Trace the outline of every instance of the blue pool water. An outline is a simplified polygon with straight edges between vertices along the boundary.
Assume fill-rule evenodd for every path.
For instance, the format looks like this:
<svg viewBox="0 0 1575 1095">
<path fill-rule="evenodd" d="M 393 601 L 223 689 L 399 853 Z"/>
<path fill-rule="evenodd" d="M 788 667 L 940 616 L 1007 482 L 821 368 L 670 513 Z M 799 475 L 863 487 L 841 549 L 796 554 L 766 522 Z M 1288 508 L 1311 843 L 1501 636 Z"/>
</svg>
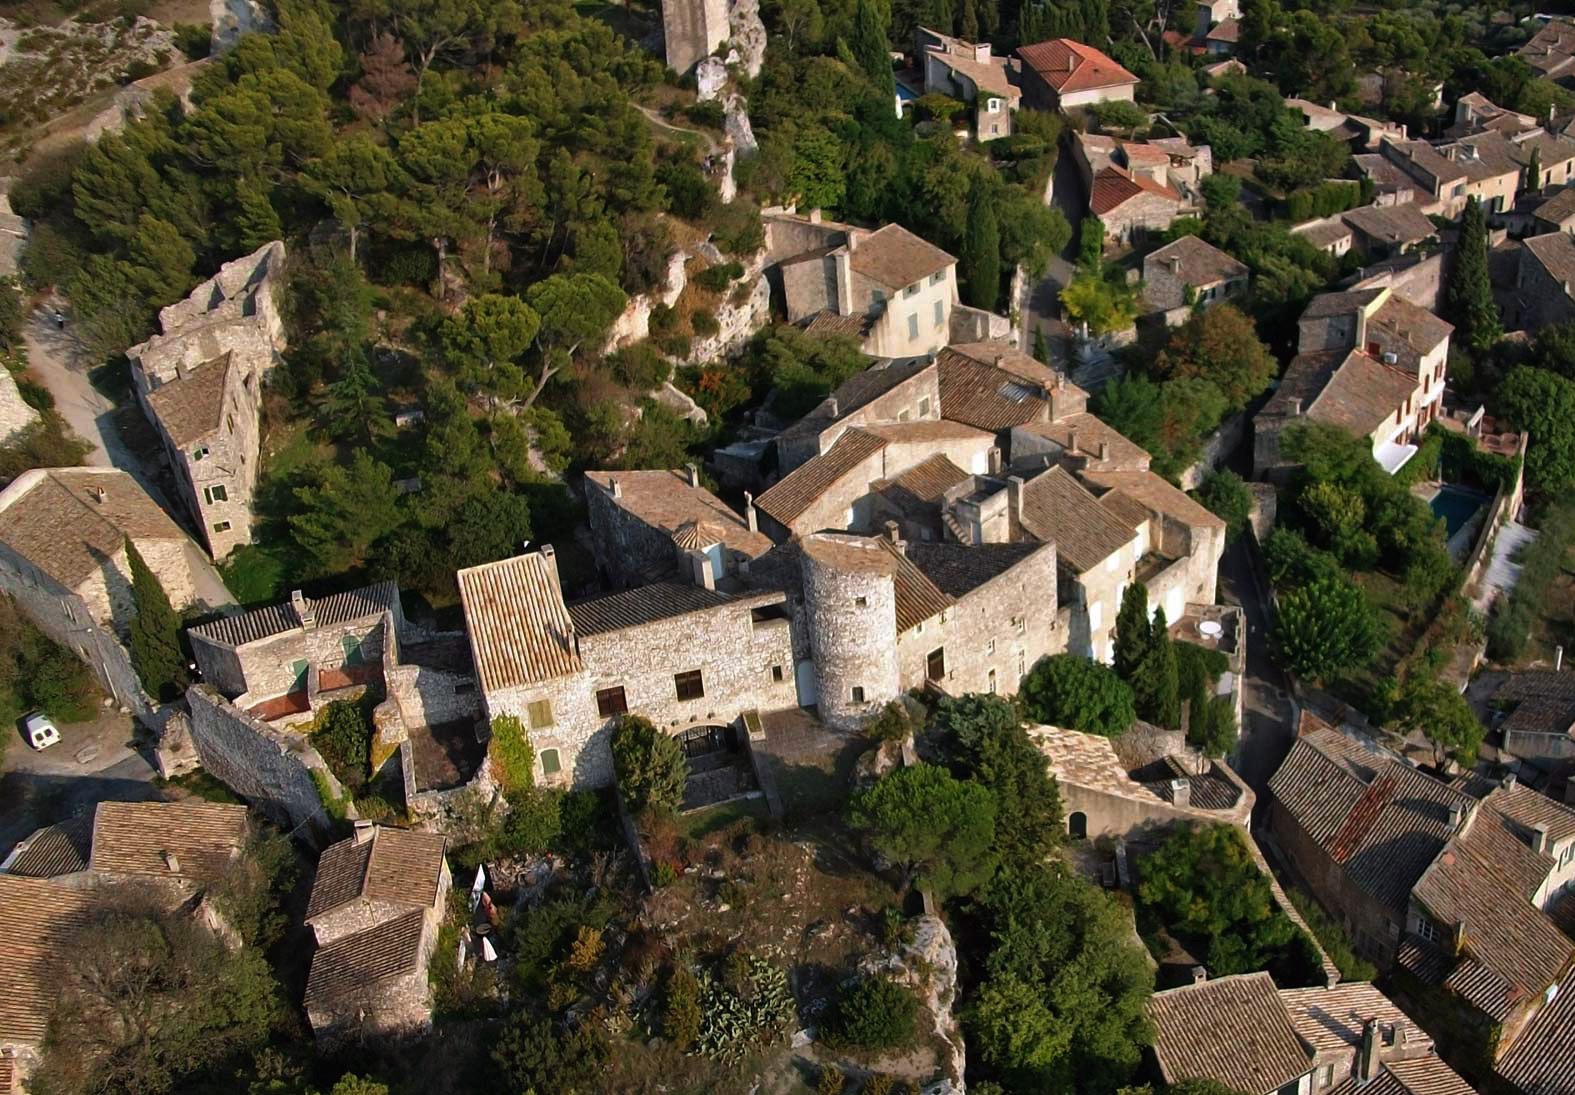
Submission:
<svg viewBox="0 0 1575 1095">
<path fill-rule="evenodd" d="M 1452 537 L 1465 525 L 1486 500 L 1480 493 L 1461 487 L 1444 485 L 1431 501 L 1430 506 L 1435 516 L 1443 519 L 1446 524 L 1446 537 Z"/>
</svg>

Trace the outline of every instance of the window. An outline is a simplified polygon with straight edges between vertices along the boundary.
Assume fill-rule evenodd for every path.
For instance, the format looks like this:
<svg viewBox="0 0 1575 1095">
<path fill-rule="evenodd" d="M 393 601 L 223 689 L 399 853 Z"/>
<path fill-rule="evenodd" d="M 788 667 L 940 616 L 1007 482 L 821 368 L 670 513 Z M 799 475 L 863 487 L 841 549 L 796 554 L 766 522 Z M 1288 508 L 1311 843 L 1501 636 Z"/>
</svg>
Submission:
<svg viewBox="0 0 1575 1095">
<path fill-rule="evenodd" d="M 995 653 L 996 644 L 994 639 L 987 640 L 986 652 L 987 656 Z"/>
<path fill-rule="evenodd" d="M 558 774 L 561 770 L 561 763 L 558 749 L 548 749 L 541 750 L 539 755 L 544 775 L 549 776 Z"/>
<path fill-rule="evenodd" d="M 222 485 L 214 485 L 204 488 L 204 495 L 207 502 L 210 503 L 227 501 L 227 489 Z"/>
<path fill-rule="evenodd" d="M 946 675 L 944 648 L 938 648 L 927 654 L 926 665 L 927 679 L 934 681 L 940 681 L 945 679 Z"/>
<path fill-rule="evenodd" d="M 995 694 L 997 691 L 997 674 L 995 669 L 990 669 L 988 673 L 988 690 L 989 694 Z"/>
<path fill-rule="evenodd" d="M 865 703 L 865 691 L 863 687 L 854 685 L 851 689 L 851 699 L 853 703 Z"/>
<path fill-rule="evenodd" d="M 531 729 L 539 729 L 551 727 L 555 724 L 553 710 L 550 700 L 543 699 L 529 702 L 527 706 L 527 716 Z"/>
<path fill-rule="evenodd" d="M 990 113 L 999 113 L 1001 109 L 1001 100 L 998 98 L 990 98 L 987 102 L 987 111 Z"/>
<path fill-rule="evenodd" d="M 1325 1065 L 1321 1086 L 1326 1088 L 1332 1085 L 1334 1081 L 1334 1065 Z"/>
<path fill-rule="evenodd" d="M 920 284 L 916 282 L 906 287 L 903 291 L 904 297 L 910 298 L 918 294 L 921 288 Z"/>
<path fill-rule="evenodd" d="M 947 272 L 944 268 L 931 276 L 928 283 L 933 286 L 943 283 L 946 280 Z"/>
<path fill-rule="evenodd" d="M 868 603 L 867 597 L 863 596 L 859 596 L 854 599 L 854 606 L 860 608 L 867 607 Z"/>
<path fill-rule="evenodd" d="M 908 337 L 911 339 L 917 339 L 919 335 L 919 323 L 917 314 L 910 314 L 908 317 Z"/>
<path fill-rule="evenodd" d="M 675 675 L 676 698 L 681 701 L 703 698 L 705 693 L 703 684 L 702 671 L 697 670 L 680 673 Z"/>
<path fill-rule="evenodd" d="M 341 645 L 344 665 L 359 665 L 363 663 L 362 641 L 359 637 L 351 635 L 341 637 Z"/>
<path fill-rule="evenodd" d="M 918 406 L 918 414 L 920 418 L 927 418 L 931 412 L 931 402 L 928 396 L 924 396 L 919 399 Z"/>
<path fill-rule="evenodd" d="M 192 451 L 191 458 L 194 462 L 198 462 L 209 456 L 209 449 L 205 446 L 199 446 Z"/>
<path fill-rule="evenodd" d="M 886 299 L 884 291 L 878 288 L 872 289 L 872 303 L 877 304 L 883 303 Z"/>
<path fill-rule="evenodd" d="M 1416 934 L 1421 938 L 1429 942 L 1438 942 L 1440 935 L 1437 927 L 1431 919 L 1425 916 L 1419 916 L 1416 927 Z"/>
<path fill-rule="evenodd" d="M 1017 653 L 1017 674 L 1020 681 L 1026 672 L 1025 653 L 1020 650 Z"/>
<path fill-rule="evenodd" d="M 625 690 L 623 686 L 614 686 L 596 691 L 596 698 L 599 717 L 608 718 L 623 714 L 628 711 Z"/>
<path fill-rule="evenodd" d="M 938 300 L 933 304 L 934 322 L 934 327 L 941 328 L 945 323 L 945 319 L 943 302 Z"/>
<path fill-rule="evenodd" d="M 1017 634 L 1021 635 L 1025 634 L 1026 624 L 1024 616 L 1017 616 L 1012 618 L 1012 624 Z"/>
<path fill-rule="evenodd" d="M 226 424 L 227 432 L 233 434 L 234 430 L 234 419 L 233 414 L 226 415 Z"/>
<path fill-rule="evenodd" d="M 905 409 L 899 412 L 897 417 L 899 422 L 908 422 L 911 418 L 911 410 Z"/>
<path fill-rule="evenodd" d="M 221 521 L 213 524 L 213 531 L 217 533 L 224 533 L 231 530 L 231 523 L 228 521 Z"/>
<path fill-rule="evenodd" d="M 771 667 L 771 674 L 773 682 L 780 683 L 785 679 L 784 668 L 781 664 L 776 664 Z"/>
</svg>

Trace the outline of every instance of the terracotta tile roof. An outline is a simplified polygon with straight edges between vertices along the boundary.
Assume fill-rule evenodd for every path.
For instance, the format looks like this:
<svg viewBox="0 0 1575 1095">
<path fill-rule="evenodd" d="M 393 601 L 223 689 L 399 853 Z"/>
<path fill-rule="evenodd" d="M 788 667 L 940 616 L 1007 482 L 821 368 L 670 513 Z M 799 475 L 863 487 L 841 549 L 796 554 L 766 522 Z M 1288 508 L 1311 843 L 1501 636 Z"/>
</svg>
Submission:
<svg viewBox="0 0 1575 1095">
<path fill-rule="evenodd" d="M 1562 75 L 1575 60 L 1575 27 L 1563 18 L 1553 18 L 1542 27 L 1516 52 L 1519 57 L 1545 76 L 1552 78 Z"/>
<path fill-rule="evenodd" d="M 1170 517 L 1191 529 L 1225 529 L 1224 521 L 1185 493 L 1155 473 L 1144 471 L 1088 471 L 1083 473 L 1084 480 L 1108 491 L 1118 492 L 1132 499 L 1152 513 Z"/>
<path fill-rule="evenodd" d="M 292 600 L 217 619 L 188 628 L 190 633 L 215 643 L 231 647 L 238 647 L 301 628 L 303 624 Z M 397 583 L 386 581 L 320 598 L 306 598 L 307 606 L 317 626 L 330 626 L 378 616 L 397 607 L 399 593 Z"/>
<path fill-rule="evenodd" d="M 1145 193 L 1179 204 L 1182 200 L 1180 194 L 1170 187 L 1153 181 L 1142 175 L 1136 175 L 1114 165 L 1108 165 L 1100 170 L 1093 178 L 1089 204 L 1090 209 L 1095 215 L 1103 217 L 1116 210 L 1128 201 Z"/>
<path fill-rule="evenodd" d="M 432 906 L 437 896 L 447 842 L 446 836 L 376 825 L 370 835 L 358 841 L 354 835 L 327 847 L 320 856 L 305 917 L 309 921 L 358 898 L 419 908 Z"/>
<path fill-rule="evenodd" d="M 1516 1039 L 1497 1067 L 1498 1074 L 1526 1095 L 1572 1095 L 1575 1091 L 1575 972 L 1565 977 L 1553 1002 L 1542 1009 Z"/>
<path fill-rule="evenodd" d="M 1228 778 L 1213 764 L 1207 772 L 1198 773 L 1191 770 L 1174 756 L 1167 755 L 1150 762 L 1131 772 L 1130 777 L 1147 788 L 1158 798 L 1174 804 L 1175 796 L 1174 780 L 1182 780 L 1189 786 L 1189 805 L 1194 809 L 1223 811 L 1233 809 L 1241 801 L 1242 789 Z"/>
<path fill-rule="evenodd" d="M 1493 833 L 1490 828 L 1483 836 L 1452 840 L 1413 887 L 1412 895 L 1445 930 L 1464 925 L 1464 944 L 1444 985 L 1496 1020 L 1504 1019 L 1529 996 L 1536 995 L 1565 974 L 1575 954 L 1575 945 L 1549 918 L 1525 899 L 1500 864 L 1486 858 Z M 1472 822 L 1471 829 L 1483 823 L 1480 815 Z"/>
<path fill-rule="evenodd" d="M 1369 317 L 1369 330 L 1400 339 L 1419 355 L 1425 355 L 1435 349 L 1452 334 L 1455 326 L 1424 308 L 1420 307 L 1397 295 L 1392 295 Z"/>
<path fill-rule="evenodd" d="M 925 358 L 910 359 L 879 362 L 849 378 L 811 412 L 782 431 L 779 438 L 791 438 L 819 434 L 836 423 L 854 414 L 878 398 L 889 393 L 934 366 Z M 835 416 L 830 412 L 833 404 L 838 408 Z"/>
<path fill-rule="evenodd" d="M 1048 405 L 1042 394 L 1042 387 L 1002 368 L 981 364 L 949 347 L 938 353 L 936 364 L 939 371 L 940 410 L 944 418 L 986 430 L 999 431 L 1047 417 Z"/>
<path fill-rule="evenodd" d="M 49 878 L 85 870 L 89 860 L 93 822 L 92 814 L 83 813 L 63 822 L 38 829 L 16 845 L 0 867 L 0 871 L 13 875 L 37 878 Z"/>
<path fill-rule="evenodd" d="M 1416 391 L 1416 379 L 1360 350 L 1300 353 L 1291 361 L 1279 388 L 1263 408 L 1269 415 L 1288 415 L 1292 398 L 1301 399 L 1301 414 L 1313 420 L 1333 425 L 1359 436 L 1369 436 L 1389 419 Z"/>
<path fill-rule="evenodd" d="M 1476 804 L 1469 796 L 1403 763 L 1365 750 L 1341 732 L 1315 722 L 1304 730 L 1268 784 L 1275 799 L 1362 892 L 1394 911 L 1404 913 L 1412 889 L 1452 836 L 1449 807 L 1457 805 L 1465 816 Z"/>
<path fill-rule="evenodd" d="M 1417 243 L 1437 235 L 1437 228 L 1414 201 L 1397 205 L 1360 207 L 1341 214 L 1344 221 L 1370 238 L 1393 245 L 1401 246 Z"/>
<path fill-rule="evenodd" d="M 412 911 L 361 931 L 337 939 L 317 951 L 313 956 L 304 999 L 307 1007 L 329 1004 L 341 997 L 376 991 L 376 982 L 394 976 L 424 973 L 418 968 L 424 920 L 423 912 Z"/>
<path fill-rule="evenodd" d="M 907 555 L 917 568 L 940 590 L 948 596 L 961 599 L 994 579 L 1003 575 L 1039 552 L 1055 550 L 1051 545 L 1035 543 L 1010 543 L 969 545 L 935 542 L 913 542 L 907 545 Z"/>
<path fill-rule="evenodd" d="M 577 635 L 583 637 L 637 627 L 667 619 L 735 604 L 736 598 L 694 585 L 664 582 L 644 586 L 573 604 L 567 607 Z"/>
<path fill-rule="evenodd" d="M 1575 219 L 1575 186 L 1570 186 L 1562 189 L 1537 208 L 1533 219 L 1545 222 L 1561 229 Z"/>
<path fill-rule="evenodd" d="M 1438 1057 L 1428 1056 L 1389 1062 L 1383 1065 L 1374 1080 L 1364 1086 L 1354 1076 L 1332 1090 L 1331 1095 L 1354 1095 L 1358 1090 L 1365 1095 L 1475 1095 L 1475 1090 Z"/>
<path fill-rule="evenodd" d="M 1025 530 L 1041 540 L 1055 543 L 1060 561 L 1079 574 L 1092 569 L 1134 539 L 1134 532 L 1095 499 L 1093 495 L 1061 467 L 1054 467 L 1027 481 L 1022 488 L 1021 524 Z"/>
<path fill-rule="evenodd" d="M 89 892 L 61 886 L 42 880 L 0 874 L 0 919 L 8 928 L 0 937 L 0 970 L 4 971 L 5 989 L 0 994 L 0 1041 L 41 1042 L 57 995 L 59 956 L 70 946 L 74 936 L 91 922 L 93 896 Z"/>
<path fill-rule="evenodd" d="M 12 1095 L 17 1089 L 15 1063 L 11 1056 L 0 1057 L 0 1095 Z"/>
<path fill-rule="evenodd" d="M 886 538 L 877 538 L 877 543 L 894 561 L 893 573 L 896 623 L 898 632 L 902 633 L 938 615 L 955 604 L 955 599 L 941 589 L 896 545 Z"/>
<path fill-rule="evenodd" d="M 984 442 L 992 437 L 992 433 L 959 422 L 941 419 L 937 420 L 916 420 L 868 424 L 858 428 L 892 443 L 922 444 L 958 440 L 973 440 Z"/>
<path fill-rule="evenodd" d="M 675 470 L 597 471 L 586 471 L 585 479 L 610 496 L 614 480 L 621 494 L 614 504 L 650 526 L 668 532 L 678 544 L 679 529 L 702 525 L 711 538 L 695 545 L 701 548 L 719 542 L 752 558 L 769 551 L 772 545 L 769 538 L 757 532 L 751 532 L 745 519 L 710 491 L 702 487 L 691 485 L 686 472 Z"/>
<path fill-rule="evenodd" d="M 185 377 L 170 380 L 147 394 L 149 410 L 176 446 L 186 447 L 216 432 L 222 423 L 225 397 L 233 355 L 227 354 L 195 367 Z"/>
<path fill-rule="evenodd" d="M 1220 978 L 1153 994 L 1146 1009 L 1155 1025 L 1154 1053 L 1165 1083 L 1173 1085 L 1189 1080 L 1212 1080 L 1242 1093 L 1272 1092 L 1313 1070 L 1313 1055 L 1296 1030 L 1269 974 L 1261 972 Z"/>
<path fill-rule="evenodd" d="M 457 577 L 473 659 L 484 693 L 516 685 L 536 683 L 581 671 L 582 665 L 573 643 L 573 624 L 563 600 L 554 559 L 531 553 L 459 571 Z"/>
<path fill-rule="evenodd" d="M 1559 699 L 1550 697 L 1532 696 L 1519 702 L 1500 726 L 1503 734 L 1538 734 L 1559 737 L 1571 736 L 1575 731 L 1575 699 Z"/>
<path fill-rule="evenodd" d="M 871 485 L 873 491 L 892 496 L 895 500 L 932 505 L 939 502 L 946 490 L 970 478 L 970 474 L 957 466 L 943 454 L 937 454 L 909 468 L 897 476 L 877 481 Z"/>
<path fill-rule="evenodd" d="M 785 526 L 789 526 L 844 477 L 850 474 L 866 460 L 884 449 L 888 443 L 885 438 L 857 427 L 850 427 L 824 452 L 796 468 L 754 500 L 756 508 Z"/>
<path fill-rule="evenodd" d="M 1119 468 L 1146 469 L 1151 461 L 1148 452 L 1130 440 L 1092 413 L 1081 412 L 1066 415 L 1054 420 L 1039 420 L 1029 422 L 1015 428 L 1053 442 L 1067 452 L 1099 458 L 1101 443 L 1108 444 L 1106 461 Z"/>
<path fill-rule="evenodd" d="M 1152 789 L 1133 779 L 1117 755 L 1112 740 L 1103 736 L 1050 726 L 1035 726 L 1028 729 L 1028 733 L 1035 746 L 1046 756 L 1052 771 L 1060 781 L 1142 802 L 1158 804 L 1162 801 Z"/>
<path fill-rule="evenodd" d="M 1380 1029 L 1391 1026 L 1404 1028 L 1407 1046 L 1432 1046 L 1432 1039 L 1377 987 L 1368 982 L 1345 982 L 1332 987 L 1280 989 L 1279 996 L 1288 1009 L 1297 1032 L 1319 1053 L 1340 1052 L 1359 1047 L 1365 1020 L 1377 1019 Z"/>
<path fill-rule="evenodd" d="M 0 493 L 0 540 L 66 588 L 74 590 L 120 554 L 125 542 L 186 540 L 185 534 L 128 474 L 117 470 L 60 468 L 25 472 Z M 103 491 L 102 501 L 93 491 Z"/>
<path fill-rule="evenodd" d="M 1204 288 L 1249 276 L 1249 267 L 1198 237 L 1184 236 L 1150 253 L 1143 261 L 1145 278 L 1149 279 L 1162 269 L 1166 269 L 1182 282 L 1195 288 Z M 1150 287 L 1144 292 L 1152 307 L 1167 309 L 1183 306 L 1183 300 L 1179 292 L 1173 300 L 1156 300 L 1157 289 Z"/>
<path fill-rule="evenodd" d="M 100 802 L 96 808 L 89 865 L 93 871 L 184 878 L 209 883 L 222 879 L 245 844 L 248 834 L 246 806 L 192 801 L 174 802 Z"/>
<path fill-rule="evenodd" d="M 801 321 L 805 333 L 817 337 L 838 335 L 861 340 L 867 336 L 873 325 L 874 318 L 865 314 L 842 315 L 832 310 L 822 310 Z"/>
<path fill-rule="evenodd" d="M 1067 38 L 1061 38 L 1019 47 L 1017 53 L 1027 67 L 1032 69 L 1059 94 L 1101 88 L 1137 84 L 1140 80 L 1100 50 Z"/>
<path fill-rule="evenodd" d="M 1238 42 L 1240 37 L 1240 23 L 1235 17 L 1228 17 L 1211 28 L 1205 36 L 1205 40 L 1232 44 Z"/>
<path fill-rule="evenodd" d="M 858 239 L 849 256 L 849 265 L 853 271 L 891 290 L 899 290 L 916 283 L 955 264 L 956 258 L 897 224 L 887 224 L 876 231 Z"/>
<path fill-rule="evenodd" d="M 1075 388 L 1062 372 L 1041 362 L 1009 343 L 997 340 L 951 344 L 947 349 L 984 366 L 992 366 L 1046 388 L 1060 382 Z"/>
<path fill-rule="evenodd" d="M 1564 232 L 1554 232 L 1542 235 L 1529 237 L 1522 241 L 1523 253 L 1543 267 L 1556 284 L 1575 285 L 1575 238 Z"/>
<path fill-rule="evenodd" d="M 1110 490 L 1099 497 L 1099 502 L 1128 527 L 1135 531 L 1152 520 L 1149 511 L 1134 499 L 1119 491 Z"/>
</svg>

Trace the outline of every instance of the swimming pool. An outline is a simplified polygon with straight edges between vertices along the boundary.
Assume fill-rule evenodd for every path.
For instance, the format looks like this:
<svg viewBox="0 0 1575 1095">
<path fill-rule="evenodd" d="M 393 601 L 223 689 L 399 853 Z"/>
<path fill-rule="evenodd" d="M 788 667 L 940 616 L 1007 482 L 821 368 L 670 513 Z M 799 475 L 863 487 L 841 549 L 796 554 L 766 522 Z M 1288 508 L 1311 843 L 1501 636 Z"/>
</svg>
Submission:
<svg viewBox="0 0 1575 1095">
<path fill-rule="evenodd" d="M 1445 484 L 1430 501 L 1430 506 L 1435 516 L 1443 519 L 1446 524 L 1446 539 L 1454 536 L 1487 501 L 1484 495 L 1466 488 Z"/>
</svg>

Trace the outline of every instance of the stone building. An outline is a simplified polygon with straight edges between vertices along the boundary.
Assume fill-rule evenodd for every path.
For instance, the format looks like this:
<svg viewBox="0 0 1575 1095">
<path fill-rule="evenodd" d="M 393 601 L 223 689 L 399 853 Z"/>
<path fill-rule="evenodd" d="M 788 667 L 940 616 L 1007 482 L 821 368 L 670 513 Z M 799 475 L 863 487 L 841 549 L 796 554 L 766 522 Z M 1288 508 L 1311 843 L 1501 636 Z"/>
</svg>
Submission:
<svg viewBox="0 0 1575 1095">
<path fill-rule="evenodd" d="M 321 598 L 307 598 L 297 589 L 290 601 L 220 618 L 187 629 L 193 654 L 203 680 L 243 707 L 307 690 L 309 672 L 316 672 L 323 690 L 365 684 L 378 675 L 390 629 L 384 626 L 389 619 L 397 653 L 397 640 L 405 625 L 397 584 L 386 582 Z"/>
<path fill-rule="evenodd" d="M 568 606 L 563 599 L 554 552 L 549 545 L 538 551 L 458 572 L 470 644 L 487 716 L 514 715 L 527 727 L 536 750 L 537 779 L 547 785 L 600 786 L 612 781 L 610 738 L 616 718 L 626 712 L 645 716 L 671 733 L 707 735 L 735 724 L 747 711 L 790 707 L 798 702 L 789 616 L 782 592 L 730 595 L 700 586 L 661 583 Z"/>
<path fill-rule="evenodd" d="M 234 603 L 203 551 L 123 472 L 108 467 L 28 470 L 0 492 L 0 591 L 12 597 L 47 636 L 78 654 L 117 702 L 144 715 L 150 708 L 124 645 L 134 613 L 126 543 L 131 542 L 162 585 L 176 611 L 208 612 Z"/>
<path fill-rule="evenodd" d="M 1183 323 L 1194 307 L 1204 307 L 1245 293 L 1249 278 L 1249 267 L 1196 236 L 1184 236 L 1150 253 L 1143 261 L 1144 299 L 1149 311 L 1162 313 L 1167 324 Z"/>
<path fill-rule="evenodd" d="M 1030 108 L 1046 110 L 1069 110 L 1109 101 L 1133 101 L 1139 79 L 1104 53 L 1094 47 L 1064 38 L 1018 47 L 1017 54 L 1022 63 L 1023 103 Z"/>
<path fill-rule="evenodd" d="M 978 140 L 983 141 L 1009 136 L 1012 131 L 1012 115 L 1020 103 L 1019 62 L 1016 58 L 993 56 L 990 43 L 975 43 L 922 27 L 916 31 L 916 52 L 923 68 L 925 92 L 947 95 L 971 106 L 971 128 Z"/>
<path fill-rule="evenodd" d="M 319 860 L 304 920 L 317 941 L 305 992 L 306 1012 L 318 1041 L 337 1042 L 423 1031 L 431 1026 L 431 998 L 427 969 L 446 910 L 451 878 L 445 857 L 446 837 L 357 821 L 354 835 L 325 849 Z"/>
<path fill-rule="evenodd" d="M 1156 182 L 1148 175 L 1111 164 L 1101 169 L 1093 176 L 1088 209 L 1103 222 L 1107 239 L 1123 244 L 1140 240 L 1151 233 L 1162 232 L 1192 207 L 1185 197 L 1166 182 Z"/>
<path fill-rule="evenodd" d="M 1344 1092 L 1378 1081 L 1387 1068 L 1396 1070 L 1384 1090 L 1452 1095 L 1468 1095 L 1472 1089 L 1437 1057 L 1433 1039 L 1377 987 L 1367 982 L 1346 982 L 1328 987 L 1282 988 L 1277 992 L 1297 1032 L 1315 1053 L 1310 1092 L 1318 1095 L 1338 1089 Z"/>
<path fill-rule="evenodd" d="M 1226 763 L 1181 751 L 1163 753 L 1133 767 L 1123 762 L 1110 738 L 1049 726 L 1031 727 L 1029 736 L 1046 758 L 1060 790 L 1069 835 L 1074 839 L 1110 837 L 1130 841 L 1147 838 L 1178 823 L 1226 823 L 1249 829 L 1255 794 Z"/>
<path fill-rule="evenodd" d="M 1493 705 L 1507 714 L 1498 728 L 1502 736 L 1503 752 L 1532 764 L 1555 776 L 1575 767 L 1575 673 L 1558 670 L 1525 670 L 1511 675 L 1494 694 Z"/>
<path fill-rule="evenodd" d="M 700 60 L 714 53 L 730 36 L 727 0 L 662 0 L 665 53 L 667 66 L 681 76 L 688 74 Z"/>
<path fill-rule="evenodd" d="M 937 421 L 941 418 L 938 365 L 924 357 L 906 360 L 878 362 L 847 380 L 810 412 L 781 431 L 774 440 L 779 472 L 784 476 L 811 459 L 825 452 L 851 427 L 888 422 Z"/>
<path fill-rule="evenodd" d="M 1553 232 L 1575 233 L 1575 185 L 1559 189 L 1550 197 L 1536 206 L 1532 213 L 1532 229 L 1531 234 L 1542 235 Z"/>
<path fill-rule="evenodd" d="M 1299 350 L 1276 391 L 1254 419 L 1254 477 L 1281 473 L 1289 465 L 1279 446 L 1284 430 L 1299 421 L 1322 422 L 1371 442 L 1374 459 L 1392 475 L 1412 457 L 1427 425 L 1441 414 L 1452 325 L 1395 293 L 1392 287 L 1384 286 L 1315 296 L 1299 319 Z"/>
<path fill-rule="evenodd" d="M 1086 189 L 1092 192 L 1095 178 L 1107 168 L 1114 167 L 1147 183 L 1170 188 L 1194 205 L 1202 201 L 1200 181 L 1212 173 L 1212 149 L 1206 145 L 1193 146 L 1184 138 L 1168 138 L 1149 141 L 1122 140 L 1103 134 L 1073 133 L 1070 149 Z"/>
<path fill-rule="evenodd" d="M 259 422 L 263 385 L 284 347 L 283 323 L 276 297 L 285 255 L 284 244 L 276 241 L 224 266 L 182 301 L 160 310 L 160 333 L 127 351 L 136 395 L 163 442 L 184 498 L 213 556 L 221 559 L 237 546 L 251 541 L 251 503 L 259 468 Z"/>
<path fill-rule="evenodd" d="M 586 473 L 586 502 L 597 568 L 616 587 L 628 587 L 671 577 L 675 572 L 710 589 L 736 575 L 740 564 L 770 551 L 773 542 L 757 529 L 756 514 L 746 495 L 746 510 L 743 518 L 699 483 L 698 471 L 692 464 L 684 471 L 592 471 Z"/>
<path fill-rule="evenodd" d="M 1380 153 L 1419 185 L 1423 195 L 1420 199 L 1426 212 L 1439 214 L 1452 219 L 1459 216 L 1470 198 L 1476 197 L 1488 212 L 1502 213 L 1512 208 L 1522 180 L 1522 167 L 1497 133 L 1467 138 L 1449 144 L 1434 146 L 1424 141 L 1385 139 L 1380 142 Z"/>
<path fill-rule="evenodd" d="M 1533 331 L 1541 327 L 1564 322 L 1575 317 L 1575 241 L 1569 233 L 1560 231 L 1527 238 L 1522 242 L 1515 282 L 1515 315 L 1506 315 L 1506 323 L 1515 329 Z"/>
</svg>

